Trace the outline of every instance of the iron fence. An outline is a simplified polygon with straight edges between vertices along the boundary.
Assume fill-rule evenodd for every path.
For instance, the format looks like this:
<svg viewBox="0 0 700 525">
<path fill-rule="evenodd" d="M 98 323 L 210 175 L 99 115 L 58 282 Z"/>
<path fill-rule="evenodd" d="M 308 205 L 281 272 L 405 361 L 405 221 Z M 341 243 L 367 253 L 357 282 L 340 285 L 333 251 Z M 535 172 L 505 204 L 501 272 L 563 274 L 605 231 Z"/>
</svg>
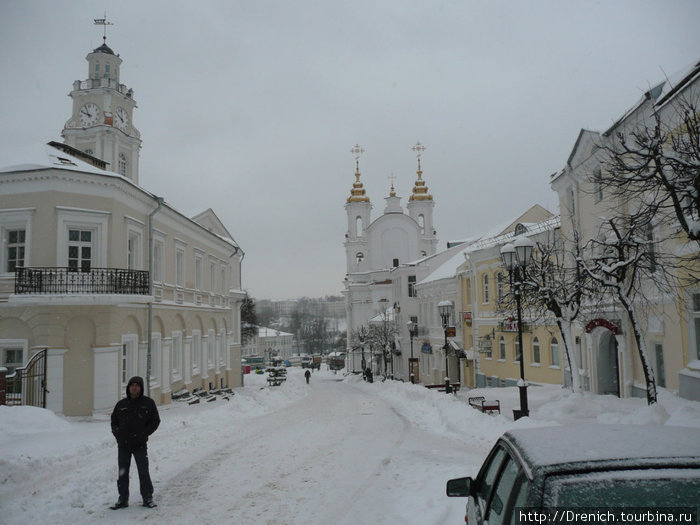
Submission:
<svg viewBox="0 0 700 525">
<path fill-rule="evenodd" d="M 17 368 L 11 374 L 6 377 L 6 397 L 5 401 L 8 406 L 15 405 L 26 405 L 46 408 L 46 396 L 47 392 L 46 385 L 46 360 L 47 350 L 45 349 L 33 355 L 26 366 Z"/>
<path fill-rule="evenodd" d="M 93 268 L 81 269 L 57 267 L 17 267 L 15 271 L 15 294 L 120 294 L 149 295 L 149 271 L 109 268 Z"/>
</svg>

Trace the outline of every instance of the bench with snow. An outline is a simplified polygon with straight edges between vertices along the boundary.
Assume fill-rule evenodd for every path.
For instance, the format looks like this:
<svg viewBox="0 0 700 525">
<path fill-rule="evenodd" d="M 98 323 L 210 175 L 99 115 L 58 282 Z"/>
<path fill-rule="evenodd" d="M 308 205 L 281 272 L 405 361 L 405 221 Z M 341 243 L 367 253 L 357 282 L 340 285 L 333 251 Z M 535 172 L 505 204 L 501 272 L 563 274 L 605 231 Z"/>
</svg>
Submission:
<svg viewBox="0 0 700 525">
<path fill-rule="evenodd" d="M 474 397 L 469 397 L 468 402 L 471 407 L 481 411 L 481 412 L 486 413 L 498 412 L 500 414 L 500 400 L 488 400 L 481 396 L 476 396 Z"/>
<path fill-rule="evenodd" d="M 429 384 L 423 385 L 426 387 L 424 388 L 432 389 L 436 389 L 440 392 L 445 392 L 445 385 L 446 384 L 443 383 L 439 384 Z M 451 392 L 451 393 L 456 394 L 459 389 L 460 389 L 460 385 L 458 384 L 450 384 Z"/>
</svg>

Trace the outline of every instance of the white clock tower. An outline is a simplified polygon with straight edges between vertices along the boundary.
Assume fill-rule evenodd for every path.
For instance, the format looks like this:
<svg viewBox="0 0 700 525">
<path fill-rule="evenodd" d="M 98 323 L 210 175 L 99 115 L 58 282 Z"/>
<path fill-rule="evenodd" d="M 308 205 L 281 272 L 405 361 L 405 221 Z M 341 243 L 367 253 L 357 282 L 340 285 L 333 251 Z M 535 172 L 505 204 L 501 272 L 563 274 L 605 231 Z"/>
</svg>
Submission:
<svg viewBox="0 0 700 525">
<path fill-rule="evenodd" d="M 141 143 L 140 134 L 133 124 L 133 110 L 137 105 L 133 97 L 133 91 L 120 82 L 120 67 L 122 60 L 107 46 L 105 35 L 103 44 L 87 55 L 86 59 L 89 64 L 88 79 L 83 81 L 75 80 L 70 96 L 73 100 L 72 114 L 63 129 L 62 135 L 66 144 L 107 162 L 107 169 L 128 178 L 138 185 L 138 166 Z"/>
</svg>

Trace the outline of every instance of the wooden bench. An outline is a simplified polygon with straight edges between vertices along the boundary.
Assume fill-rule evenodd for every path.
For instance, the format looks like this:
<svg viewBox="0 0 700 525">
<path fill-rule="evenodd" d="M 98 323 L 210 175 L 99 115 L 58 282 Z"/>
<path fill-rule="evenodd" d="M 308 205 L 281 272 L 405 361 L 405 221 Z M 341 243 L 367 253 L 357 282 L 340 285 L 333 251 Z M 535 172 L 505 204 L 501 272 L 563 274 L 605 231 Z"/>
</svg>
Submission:
<svg viewBox="0 0 700 525">
<path fill-rule="evenodd" d="M 468 397 L 468 402 L 471 407 L 481 411 L 481 412 L 486 413 L 498 412 L 500 415 L 500 400 L 488 400 L 481 396 Z"/>
<path fill-rule="evenodd" d="M 431 389 L 436 389 L 440 392 L 445 392 L 445 384 L 443 383 L 441 384 L 428 384 L 424 385 L 426 388 Z M 451 393 L 456 394 L 459 390 L 461 385 L 457 384 L 450 384 L 450 387 L 452 391 Z"/>
</svg>

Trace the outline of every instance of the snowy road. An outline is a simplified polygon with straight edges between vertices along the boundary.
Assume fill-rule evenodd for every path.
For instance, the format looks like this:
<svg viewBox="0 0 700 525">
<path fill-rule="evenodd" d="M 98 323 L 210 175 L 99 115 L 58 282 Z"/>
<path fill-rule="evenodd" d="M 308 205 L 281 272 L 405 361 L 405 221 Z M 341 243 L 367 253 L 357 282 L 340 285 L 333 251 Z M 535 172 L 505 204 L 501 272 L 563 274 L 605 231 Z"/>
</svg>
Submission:
<svg viewBox="0 0 700 525">
<path fill-rule="evenodd" d="M 531 417 L 515 422 L 507 415 L 518 402 L 517 388 L 486 389 L 480 393 L 502 399 L 503 415 L 489 416 L 467 407 L 466 395 L 451 396 L 401 382 L 365 383 L 358 377 L 316 371 L 306 386 L 301 369 L 290 369 L 288 381 L 280 387 L 266 388 L 264 376 L 249 375 L 232 400 L 190 406 L 177 402 L 160 408 L 162 423 L 148 444 L 157 509 L 141 508 L 135 465 L 131 475 L 131 507 L 115 511 L 106 508 L 116 500 L 116 447 L 105 414 L 86 419 L 62 418 L 40 408 L 0 406 L 0 521 L 3 525 L 111 523 L 227 524 L 248 525 L 286 524 L 303 525 L 397 524 L 436 525 L 464 523 L 464 500 L 444 496 L 445 480 L 475 473 L 496 438 L 508 428 L 586 422 L 700 425 L 700 405 L 662 392 L 659 405 L 648 408 L 640 398 L 623 400 L 606 396 L 575 396 L 557 386 L 530 388 Z"/>
</svg>

